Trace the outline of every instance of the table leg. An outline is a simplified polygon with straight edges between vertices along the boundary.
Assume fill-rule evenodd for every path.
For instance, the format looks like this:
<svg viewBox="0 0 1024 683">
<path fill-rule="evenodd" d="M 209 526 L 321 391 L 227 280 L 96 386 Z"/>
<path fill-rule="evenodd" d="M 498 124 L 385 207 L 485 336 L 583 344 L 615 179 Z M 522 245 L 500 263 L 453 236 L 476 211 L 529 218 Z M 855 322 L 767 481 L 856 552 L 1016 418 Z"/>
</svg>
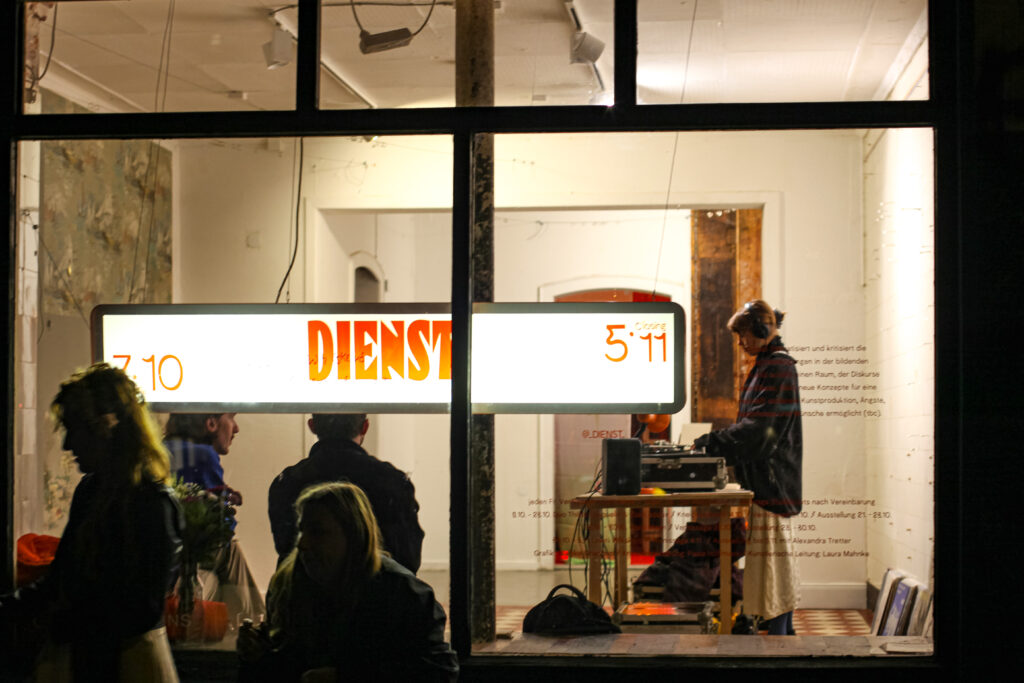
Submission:
<svg viewBox="0 0 1024 683">
<path fill-rule="evenodd" d="M 732 612 L 731 585 L 732 566 L 731 549 L 731 533 L 730 506 L 724 505 L 719 508 L 720 582 L 720 634 L 730 634 L 733 625 Z"/>
<path fill-rule="evenodd" d="M 612 609 L 617 609 L 622 603 L 627 601 L 628 565 L 629 527 L 627 520 L 627 508 L 615 508 L 616 528 L 613 533 L 615 553 L 615 583 Z"/>
<path fill-rule="evenodd" d="M 601 590 L 601 578 L 603 559 L 602 524 L 603 511 L 596 508 L 588 508 L 588 515 L 589 521 L 588 530 L 587 561 L 588 595 L 589 599 L 599 605 L 603 602 Z"/>
</svg>

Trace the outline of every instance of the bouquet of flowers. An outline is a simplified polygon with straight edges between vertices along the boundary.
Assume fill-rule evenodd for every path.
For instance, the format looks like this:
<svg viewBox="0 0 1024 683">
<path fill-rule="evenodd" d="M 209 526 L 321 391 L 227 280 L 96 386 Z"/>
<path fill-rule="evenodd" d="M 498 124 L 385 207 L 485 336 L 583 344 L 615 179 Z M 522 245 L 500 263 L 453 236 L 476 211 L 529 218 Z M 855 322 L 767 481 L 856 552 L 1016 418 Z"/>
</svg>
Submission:
<svg viewBox="0 0 1024 683">
<path fill-rule="evenodd" d="M 224 498 L 204 489 L 198 484 L 184 482 L 179 478 L 172 487 L 183 511 L 184 525 L 182 540 L 181 571 L 179 589 L 179 609 L 189 615 L 193 607 L 198 566 L 212 564 L 221 549 L 229 543 L 234 533 L 230 523 L 235 510 Z"/>
</svg>

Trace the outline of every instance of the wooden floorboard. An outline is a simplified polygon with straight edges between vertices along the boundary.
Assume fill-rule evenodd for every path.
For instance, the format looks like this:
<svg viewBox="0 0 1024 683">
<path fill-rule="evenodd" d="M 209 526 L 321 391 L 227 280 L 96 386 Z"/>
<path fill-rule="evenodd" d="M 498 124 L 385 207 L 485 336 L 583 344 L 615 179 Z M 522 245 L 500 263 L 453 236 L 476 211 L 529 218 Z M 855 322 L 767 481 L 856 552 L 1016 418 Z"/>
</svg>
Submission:
<svg viewBox="0 0 1024 683">
<path fill-rule="evenodd" d="M 599 636 L 548 637 L 531 634 L 515 634 L 511 639 L 475 646 L 473 651 L 478 654 L 527 655 L 666 657 L 779 657 L 802 656 L 825 657 L 895 657 L 929 655 L 933 652 L 931 639 L 919 637 L 851 636 L 778 636 L 754 635 L 652 634 L 625 633 Z"/>
</svg>

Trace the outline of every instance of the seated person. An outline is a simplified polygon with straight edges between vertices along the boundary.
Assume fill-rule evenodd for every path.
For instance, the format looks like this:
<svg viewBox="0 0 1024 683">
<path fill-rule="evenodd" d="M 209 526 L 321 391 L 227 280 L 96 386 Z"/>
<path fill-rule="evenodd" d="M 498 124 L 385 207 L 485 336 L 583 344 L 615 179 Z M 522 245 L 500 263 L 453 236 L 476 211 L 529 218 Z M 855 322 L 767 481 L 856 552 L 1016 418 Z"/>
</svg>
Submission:
<svg viewBox="0 0 1024 683">
<path fill-rule="evenodd" d="M 240 681 L 454 681 L 458 674 L 457 658 L 444 638 L 446 617 L 429 586 L 381 551 L 379 528 L 366 495 L 355 485 L 345 482 L 319 484 L 305 490 L 296 503 L 300 535 L 291 553 L 281 563 L 271 580 L 267 597 L 268 619 L 257 627 L 247 623 L 239 630 L 238 651 L 242 661 Z"/>
</svg>

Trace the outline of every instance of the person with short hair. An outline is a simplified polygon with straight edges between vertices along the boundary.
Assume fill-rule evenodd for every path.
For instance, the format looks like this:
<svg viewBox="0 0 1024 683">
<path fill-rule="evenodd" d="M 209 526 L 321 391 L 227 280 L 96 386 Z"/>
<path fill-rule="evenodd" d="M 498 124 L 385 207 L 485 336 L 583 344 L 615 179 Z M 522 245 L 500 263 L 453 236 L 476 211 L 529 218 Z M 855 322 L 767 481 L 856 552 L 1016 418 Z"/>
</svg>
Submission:
<svg viewBox="0 0 1024 683">
<path fill-rule="evenodd" d="M 165 427 L 165 443 L 171 455 L 172 469 L 184 482 L 195 483 L 212 492 L 224 495 L 227 502 L 232 505 L 242 505 L 241 493 L 227 486 L 224 480 L 221 456 L 227 455 L 234 437 L 240 430 L 235 419 L 236 413 L 209 413 L 203 414 L 171 413 Z M 236 525 L 232 519 L 232 529 Z"/>
<path fill-rule="evenodd" d="M 705 448 L 709 456 L 725 458 L 727 464 L 734 467 L 739 484 L 753 491 L 743 579 L 743 608 L 746 615 L 760 617 L 771 635 L 795 635 L 791 617 L 798 601 L 798 578 L 792 527 L 786 520 L 802 510 L 802 428 L 797 363 L 788 353 L 778 332 L 785 314 L 758 298 L 749 302 L 733 314 L 727 324 L 745 353 L 756 358 L 741 391 L 737 420 L 734 424 L 699 437 L 693 446 Z"/>
<path fill-rule="evenodd" d="M 240 629 L 237 646 L 241 661 L 240 681 L 456 681 L 459 669 L 456 656 L 444 638 L 446 617 L 430 586 L 388 556 L 381 546 L 381 536 L 369 499 L 359 487 L 349 482 L 328 482 L 304 489 L 295 504 L 299 533 L 294 548 L 286 555 L 269 583 L 267 621 L 258 625 L 246 624 Z"/>
<path fill-rule="evenodd" d="M 74 492 L 68 517 L 53 563 L 46 575 L 12 595 L 0 598 L 0 639 L 6 650 L 0 661 L 0 678 L 11 674 L 6 668 L 30 649 L 12 638 L 28 639 L 35 627 L 48 641 L 35 665 L 36 680 L 138 681 L 178 681 L 163 622 L 166 598 L 177 570 L 183 526 L 182 512 L 170 488 L 169 458 L 140 390 L 123 371 L 101 362 L 75 374 L 62 384 L 51 405 L 51 413 L 64 433 L 63 449 L 70 451 L 83 475 Z M 13 636 L 7 632 L 12 622 L 19 626 Z"/>
<path fill-rule="evenodd" d="M 363 489 L 371 504 L 382 533 L 383 546 L 395 560 L 415 574 L 420 566 L 424 533 L 418 522 L 418 505 L 413 484 L 405 473 L 366 452 L 361 445 L 370 426 L 366 414 L 358 414 L 314 414 L 308 421 L 308 427 L 318 438 L 307 458 L 283 470 L 271 484 L 268 496 L 268 510 L 274 542 L 281 563 L 294 546 L 297 531 L 294 504 L 301 492 L 311 485 L 324 482 L 349 481 Z"/>
</svg>

